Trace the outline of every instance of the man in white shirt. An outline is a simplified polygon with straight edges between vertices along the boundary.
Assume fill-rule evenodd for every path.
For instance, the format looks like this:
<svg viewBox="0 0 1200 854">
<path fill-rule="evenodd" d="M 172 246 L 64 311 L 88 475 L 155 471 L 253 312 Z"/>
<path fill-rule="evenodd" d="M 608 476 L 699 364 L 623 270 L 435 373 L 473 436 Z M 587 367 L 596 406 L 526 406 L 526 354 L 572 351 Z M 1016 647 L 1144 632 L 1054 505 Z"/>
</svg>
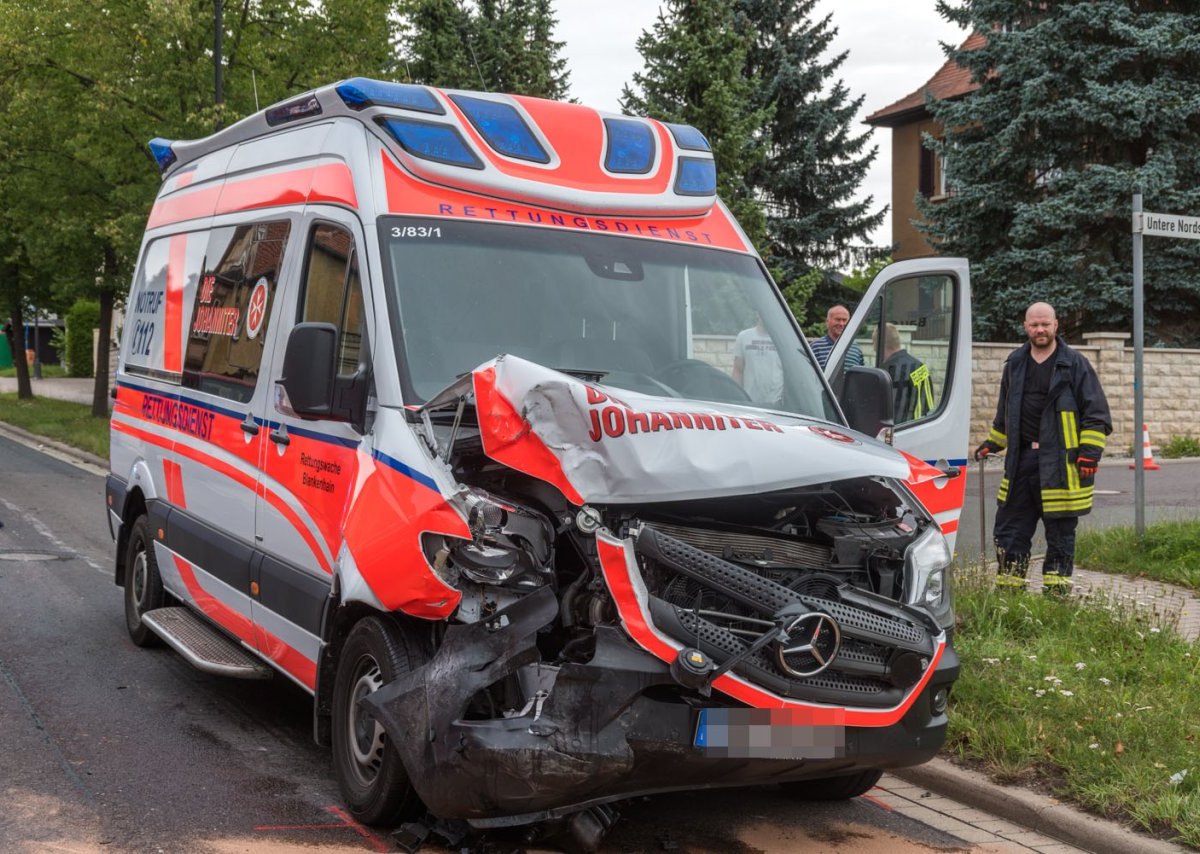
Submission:
<svg viewBox="0 0 1200 854">
<path fill-rule="evenodd" d="M 733 379 L 739 383 L 755 403 L 776 407 L 782 404 L 783 380 L 782 365 L 774 342 L 764 326 L 760 315 L 755 326 L 741 331 L 735 339 Z"/>
</svg>

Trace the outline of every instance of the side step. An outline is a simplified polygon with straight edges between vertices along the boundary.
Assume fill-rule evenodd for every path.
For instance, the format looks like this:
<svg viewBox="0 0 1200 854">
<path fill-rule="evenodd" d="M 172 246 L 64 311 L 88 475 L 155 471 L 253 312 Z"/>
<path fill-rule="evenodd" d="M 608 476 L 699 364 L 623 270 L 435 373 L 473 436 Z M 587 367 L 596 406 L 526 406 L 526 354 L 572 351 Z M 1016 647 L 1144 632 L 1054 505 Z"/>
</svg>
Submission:
<svg viewBox="0 0 1200 854">
<path fill-rule="evenodd" d="M 274 675 L 274 671 L 225 635 L 205 622 L 186 607 L 163 607 L 142 614 L 142 621 L 168 645 L 184 657 L 190 664 L 203 671 L 229 677 L 248 679 L 268 679 Z"/>
</svg>

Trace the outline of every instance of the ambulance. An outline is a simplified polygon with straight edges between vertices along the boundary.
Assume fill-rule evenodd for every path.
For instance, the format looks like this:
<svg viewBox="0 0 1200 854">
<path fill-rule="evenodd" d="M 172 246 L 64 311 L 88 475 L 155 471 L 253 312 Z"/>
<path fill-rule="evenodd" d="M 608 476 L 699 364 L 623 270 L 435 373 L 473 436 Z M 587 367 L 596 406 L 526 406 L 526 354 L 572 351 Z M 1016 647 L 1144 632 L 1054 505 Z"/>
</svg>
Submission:
<svg viewBox="0 0 1200 854">
<path fill-rule="evenodd" d="M 285 677 L 312 695 L 315 740 L 328 747 L 348 810 L 363 823 L 392 826 L 433 816 L 485 828 L 560 820 L 593 848 L 615 800 L 668 790 L 777 784 L 798 798 L 851 798 L 869 790 L 884 769 L 924 763 L 942 746 L 958 663 L 952 644 L 951 560 L 964 492 L 970 386 L 970 288 L 966 261 L 935 257 L 893 264 L 875 278 L 823 371 L 760 257 L 718 197 L 711 144 L 696 128 L 544 100 L 353 78 L 280 102 L 202 140 L 150 142 L 163 176 L 132 280 L 116 381 L 106 498 L 128 631 L 137 646 L 167 645 L 202 670 L 236 678 Z M 896 424 L 882 328 L 896 332 L 925 370 L 928 404 L 918 419 Z"/>
</svg>

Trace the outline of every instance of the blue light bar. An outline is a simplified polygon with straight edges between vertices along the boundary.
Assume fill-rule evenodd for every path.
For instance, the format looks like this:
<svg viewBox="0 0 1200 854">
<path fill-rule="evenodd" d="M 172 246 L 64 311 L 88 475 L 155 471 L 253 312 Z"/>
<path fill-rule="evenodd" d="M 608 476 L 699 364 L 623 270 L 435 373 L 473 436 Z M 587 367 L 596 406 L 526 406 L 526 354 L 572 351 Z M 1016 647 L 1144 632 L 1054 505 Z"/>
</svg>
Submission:
<svg viewBox="0 0 1200 854">
<path fill-rule="evenodd" d="M 461 95 L 450 95 L 451 99 L 463 112 L 492 148 L 504 155 L 540 163 L 550 163 L 550 157 L 513 105 Z"/>
<path fill-rule="evenodd" d="M 710 151 L 711 147 L 705 136 L 697 129 L 689 125 L 667 123 L 666 126 L 672 134 L 676 143 L 680 148 L 688 150 Z"/>
<path fill-rule="evenodd" d="M 711 159 L 703 158 L 680 157 L 674 190 L 678 195 L 701 196 L 707 196 L 716 194 L 716 175 L 715 162 Z"/>
<path fill-rule="evenodd" d="M 642 122 L 631 120 L 605 118 L 604 122 L 608 139 L 605 167 L 609 172 L 617 173 L 642 174 L 648 173 L 654 162 L 656 152 L 654 134 L 650 127 Z"/>
<path fill-rule="evenodd" d="M 484 165 L 469 147 L 457 128 L 448 125 L 397 117 L 381 117 L 378 121 L 408 153 L 426 160 L 474 169 L 483 169 Z"/>
<path fill-rule="evenodd" d="M 335 90 L 349 108 L 359 110 L 374 106 L 400 108 L 440 115 L 445 115 L 445 108 L 426 87 L 410 84 L 404 84 L 372 80 L 367 78 L 358 77 L 339 83 Z"/>
<path fill-rule="evenodd" d="M 269 108 L 265 111 L 265 118 L 268 125 L 274 127 L 284 123 L 321 114 L 322 110 L 320 103 L 314 94 L 309 93 L 289 102 Z"/>
<path fill-rule="evenodd" d="M 148 146 L 157 163 L 161 172 L 165 172 L 177 159 L 176 155 L 171 147 L 174 142 L 160 137 L 156 137 L 149 141 Z"/>
</svg>

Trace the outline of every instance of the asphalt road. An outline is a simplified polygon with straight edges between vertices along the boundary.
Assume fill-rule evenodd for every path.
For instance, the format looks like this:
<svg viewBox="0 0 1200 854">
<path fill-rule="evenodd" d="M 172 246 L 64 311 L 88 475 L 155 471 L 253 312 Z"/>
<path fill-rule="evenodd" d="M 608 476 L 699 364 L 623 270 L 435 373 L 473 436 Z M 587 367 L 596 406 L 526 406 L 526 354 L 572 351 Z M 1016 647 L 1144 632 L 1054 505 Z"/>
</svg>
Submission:
<svg viewBox="0 0 1200 854">
<path fill-rule="evenodd" d="M 263 682 L 223 679 L 198 672 L 172 651 L 134 648 L 124 629 L 121 594 L 111 579 L 112 545 L 103 508 L 103 478 L 0 437 L 0 756 L 0 851 L 30 852 L 54 850 L 111 852 L 384 851 L 395 850 L 386 832 L 357 827 L 342 810 L 327 754 L 311 741 L 310 699 L 284 678 Z M 962 850 L 957 839 L 866 799 L 840 804 L 797 804 L 775 788 L 666 795 L 627 802 L 605 851 L 907 851 Z M 513 850 L 514 839 L 500 840 L 490 850 Z"/>
<path fill-rule="evenodd" d="M 1145 472 L 1145 520 L 1147 525 L 1159 521 L 1191 520 L 1200 519 L 1200 459 L 1158 460 L 1159 470 Z M 1135 472 L 1129 468 L 1130 458 L 1116 458 L 1103 461 L 1097 475 L 1095 501 L 1092 513 L 1081 519 L 1079 531 L 1096 530 L 1116 526 L 1133 526 L 1135 522 Z M 980 487 L 979 464 L 971 462 L 967 474 L 966 497 L 955 549 L 960 564 L 977 561 L 980 553 Z M 992 527 L 995 513 L 995 497 L 1002 475 L 1002 464 L 998 460 L 988 464 L 983 474 L 986 517 L 983 540 L 988 545 L 988 557 L 992 560 L 991 548 Z M 1035 555 L 1043 552 L 1046 544 L 1039 525 L 1033 548 Z M 1100 570 L 1104 567 L 1085 567 Z"/>
</svg>

